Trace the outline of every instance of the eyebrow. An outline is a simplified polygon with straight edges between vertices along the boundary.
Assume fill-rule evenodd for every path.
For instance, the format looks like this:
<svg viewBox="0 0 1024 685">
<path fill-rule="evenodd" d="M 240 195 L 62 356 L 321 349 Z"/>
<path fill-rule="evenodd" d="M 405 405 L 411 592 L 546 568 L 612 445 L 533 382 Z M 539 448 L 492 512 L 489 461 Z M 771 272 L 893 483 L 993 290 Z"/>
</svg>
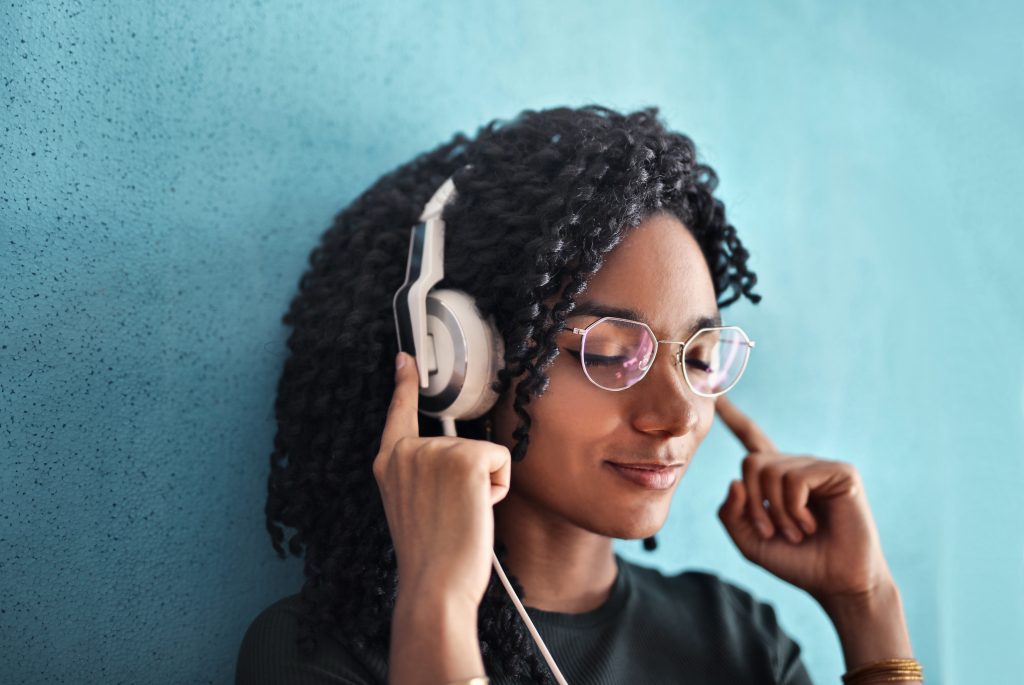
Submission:
<svg viewBox="0 0 1024 685">
<path fill-rule="evenodd" d="M 589 301 L 577 305 L 573 311 L 569 313 L 568 317 L 580 315 L 591 315 L 601 317 L 608 316 L 634 320 L 650 325 L 649 319 L 643 312 L 631 308 L 614 306 L 595 301 Z M 712 315 L 700 315 L 691 319 L 689 326 L 686 330 L 686 336 L 696 331 L 703 328 L 723 326 L 720 314 Z"/>
</svg>

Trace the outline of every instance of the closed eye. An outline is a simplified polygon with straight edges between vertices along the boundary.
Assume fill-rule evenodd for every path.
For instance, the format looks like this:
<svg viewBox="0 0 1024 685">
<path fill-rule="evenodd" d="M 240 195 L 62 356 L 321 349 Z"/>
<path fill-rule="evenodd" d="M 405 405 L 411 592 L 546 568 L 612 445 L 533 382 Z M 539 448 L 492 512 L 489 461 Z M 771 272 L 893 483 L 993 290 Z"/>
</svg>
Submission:
<svg viewBox="0 0 1024 685">
<path fill-rule="evenodd" d="M 686 361 L 688 365 L 692 366 L 692 367 L 704 372 L 710 372 L 711 368 L 708 364 L 699 359 L 689 358 Z"/>
<path fill-rule="evenodd" d="M 587 358 L 587 362 L 588 366 L 623 366 L 626 362 L 628 357 L 622 356 L 608 356 L 596 355 L 592 353 L 588 353 Z M 580 359 L 580 351 L 566 349 L 566 351 L 576 359 Z"/>
</svg>

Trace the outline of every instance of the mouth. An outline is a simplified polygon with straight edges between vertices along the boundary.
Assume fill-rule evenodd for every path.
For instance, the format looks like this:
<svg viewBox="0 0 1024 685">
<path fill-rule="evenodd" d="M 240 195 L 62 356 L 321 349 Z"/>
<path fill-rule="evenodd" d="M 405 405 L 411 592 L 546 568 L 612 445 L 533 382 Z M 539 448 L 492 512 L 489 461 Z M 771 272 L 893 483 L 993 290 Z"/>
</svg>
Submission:
<svg viewBox="0 0 1024 685">
<path fill-rule="evenodd" d="M 610 461 L 605 463 L 618 475 L 632 484 L 651 490 L 665 490 L 674 486 L 682 471 L 683 463 L 671 463 L 667 464 L 653 463 L 619 463 Z"/>
</svg>

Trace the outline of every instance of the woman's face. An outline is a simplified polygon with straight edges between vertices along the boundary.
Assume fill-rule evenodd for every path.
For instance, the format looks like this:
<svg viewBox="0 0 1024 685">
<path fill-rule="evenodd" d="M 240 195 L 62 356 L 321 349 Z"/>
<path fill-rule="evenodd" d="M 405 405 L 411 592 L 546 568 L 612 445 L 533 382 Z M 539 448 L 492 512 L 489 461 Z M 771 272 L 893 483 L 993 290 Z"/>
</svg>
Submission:
<svg viewBox="0 0 1024 685">
<path fill-rule="evenodd" d="M 580 351 L 581 337 L 565 330 L 558 337 L 559 355 L 548 370 L 550 384 L 545 394 L 526 405 L 532 419 L 528 452 L 522 461 L 513 463 L 510 497 L 549 519 L 559 520 L 604 536 L 632 539 L 650 536 L 660 529 L 667 517 L 673 493 L 714 418 L 714 399 L 693 394 L 673 358 L 679 346 L 661 344 L 652 368 L 641 381 L 623 391 L 614 392 L 595 387 L 585 375 L 579 359 L 566 351 Z M 577 300 L 577 311 L 599 307 L 634 310 L 638 315 L 629 317 L 648 323 L 658 339 L 686 341 L 698 327 L 700 317 L 718 317 L 715 292 L 705 258 L 691 233 L 672 215 L 658 213 L 627 234 Z M 511 447 L 517 419 L 512 409 L 512 394 L 508 391 L 496 407 L 494 417 L 495 440 Z M 614 464 L 674 464 L 667 482 L 653 488 L 627 477 L 638 472 Z M 584 315 L 572 314 L 567 325 L 582 328 L 603 315 L 598 311 Z"/>
</svg>

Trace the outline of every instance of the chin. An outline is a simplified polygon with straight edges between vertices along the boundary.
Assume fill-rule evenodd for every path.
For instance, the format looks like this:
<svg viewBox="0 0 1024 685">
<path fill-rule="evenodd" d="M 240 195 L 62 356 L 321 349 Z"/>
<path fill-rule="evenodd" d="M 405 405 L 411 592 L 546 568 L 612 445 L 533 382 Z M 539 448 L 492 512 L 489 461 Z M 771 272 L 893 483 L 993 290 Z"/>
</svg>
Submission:
<svg viewBox="0 0 1024 685">
<path fill-rule="evenodd" d="M 615 523 L 609 526 L 607 531 L 602 533 L 610 537 L 621 539 L 643 539 L 654 535 L 663 527 L 668 515 L 668 510 L 660 508 L 656 510 L 634 512 L 630 515 L 623 514 Z"/>
</svg>

